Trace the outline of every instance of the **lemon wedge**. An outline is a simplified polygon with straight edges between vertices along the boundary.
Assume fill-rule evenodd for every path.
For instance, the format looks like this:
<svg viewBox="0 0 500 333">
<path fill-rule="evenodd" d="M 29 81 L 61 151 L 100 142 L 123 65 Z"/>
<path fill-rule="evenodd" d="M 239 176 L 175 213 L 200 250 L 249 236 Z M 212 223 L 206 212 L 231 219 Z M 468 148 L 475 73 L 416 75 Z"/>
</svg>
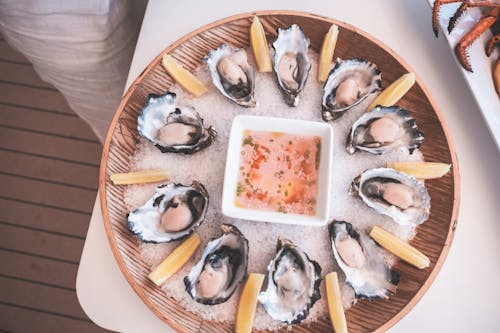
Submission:
<svg viewBox="0 0 500 333">
<path fill-rule="evenodd" d="M 257 302 L 257 297 L 261 289 L 264 278 L 264 274 L 253 273 L 249 274 L 249 275 L 242 292 L 239 302 L 237 315 L 236 322 L 235 333 L 248 333 L 252 331 L 252 326 L 256 308 Z"/>
<path fill-rule="evenodd" d="M 367 111 L 371 111 L 375 107 L 378 105 L 387 106 L 391 106 L 398 102 L 409 90 L 413 86 L 415 82 L 415 77 L 414 73 L 410 72 L 410 73 L 405 74 L 395 81 L 389 86 L 380 94 L 374 100 L 367 109 Z"/>
<path fill-rule="evenodd" d="M 398 257 L 403 260 L 418 268 L 423 269 L 429 267 L 430 263 L 430 259 L 418 250 L 409 244 L 403 241 L 394 235 L 377 225 L 375 225 L 370 232 L 370 236 L 382 247 Z"/>
<path fill-rule="evenodd" d="M 175 81 L 179 84 L 186 90 L 197 97 L 203 95 L 208 90 L 203 83 L 199 81 L 196 77 L 179 64 L 169 55 L 165 54 L 162 59 L 162 64 L 165 69 L 169 75 L 173 77 Z"/>
<path fill-rule="evenodd" d="M 327 80 L 330 69 L 337 40 L 339 31 L 337 25 L 332 24 L 328 32 L 325 36 L 323 42 L 320 53 L 318 65 L 318 82 L 324 82 Z"/>
<path fill-rule="evenodd" d="M 166 171 L 162 170 L 148 170 L 146 171 L 133 172 L 125 173 L 119 173 L 110 175 L 111 181 L 116 185 L 122 185 L 135 184 L 157 182 L 164 181 L 169 179 L 169 175 Z"/>
<path fill-rule="evenodd" d="M 443 176 L 450 171 L 451 165 L 449 164 L 433 162 L 389 162 L 386 167 L 409 174 L 419 179 L 434 179 L 439 178 Z"/>
<path fill-rule="evenodd" d="M 325 282 L 329 312 L 330 317 L 335 333 L 348 333 L 347 325 L 342 303 L 342 297 L 338 280 L 338 276 L 336 272 L 329 272 L 325 277 Z"/>
<path fill-rule="evenodd" d="M 163 284 L 185 264 L 193 255 L 201 242 L 200 237 L 197 233 L 194 233 L 182 243 L 178 247 L 173 250 L 171 254 L 166 257 L 148 276 L 150 280 L 160 287 Z"/>
<path fill-rule="evenodd" d="M 254 55 L 257 65 L 259 72 L 272 72 L 272 67 L 271 58 L 267 41 L 263 27 L 258 17 L 254 16 L 250 31 L 250 39 Z"/>
</svg>

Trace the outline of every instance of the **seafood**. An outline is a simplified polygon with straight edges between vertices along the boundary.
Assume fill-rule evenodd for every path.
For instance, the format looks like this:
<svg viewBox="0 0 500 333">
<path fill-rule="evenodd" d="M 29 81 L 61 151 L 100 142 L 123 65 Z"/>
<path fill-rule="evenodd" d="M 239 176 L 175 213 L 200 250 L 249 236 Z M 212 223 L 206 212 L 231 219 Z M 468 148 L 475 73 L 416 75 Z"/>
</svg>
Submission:
<svg viewBox="0 0 500 333">
<path fill-rule="evenodd" d="M 346 111 L 359 104 L 372 94 L 382 89 L 381 74 L 376 65 L 363 59 L 357 58 L 346 60 L 337 59 L 333 68 L 330 72 L 323 88 L 322 105 L 322 116 L 325 121 L 329 121 L 334 120 L 342 116 Z"/>
<path fill-rule="evenodd" d="M 388 266 L 385 259 L 384 252 L 366 233 L 356 231 L 350 223 L 343 221 L 334 221 L 328 226 L 331 244 L 334 256 L 339 266 L 345 275 L 346 281 L 353 289 L 357 298 L 365 298 L 370 300 L 378 298 L 387 298 L 391 295 L 395 294 L 397 286 L 399 282 L 399 274 L 391 270 Z"/>
<path fill-rule="evenodd" d="M 191 185 L 187 186 L 181 184 L 173 183 L 158 186 L 154 195 L 141 207 L 131 212 L 128 216 L 128 227 L 141 241 L 154 243 L 167 242 L 186 237 L 194 231 L 204 220 L 208 205 L 209 196 L 204 186 L 197 181 L 193 181 Z"/>
<path fill-rule="evenodd" d="M 307 55 L 309 44 L 309 40 L 305 35 L 302 29 L 298 25 L 294 24 L 287 29 L 278 28 L 278 36 L 273 45 L 274 50 L 273 67 L 278 83 L 283 93 L 284 99 L 287 104 L 291 106 L 297 106 L 299 102 L 299 95 L 303 90 L 308 77 L 311 65 Z"/>
<path fill-rule="evenodd" d="M 448 32 L 451 33 L 460 17 L 471 7 L 484 7 L 488 8 L 487 10 L 473 28 L 469 32 L 465 34 L 457 44 L 455 48 L 455 53 L 463 68 L 471 72 L 473 71 L 468 56 L 467 49 L 478 37 L 492 26 L 498 19 L 500 12 L 500 1 L 496 0 L 486 0 L 482 1 L 474 0 L 467 0 L 463 1 L 455 0 L 435 0 L 433 7 L 433 13 L 432 20 L 433 30 L 437 38 L 438 35 L 439 17 L 439 12 L 442 5 L 452 3 L 461 2 L 460 6 L 451 18 L 448 27 Z M 500 34 L 496 34 L 493 38 L 500 38 Z"/>
<path fill-rule="evenodd" d="M 310 309 L 317 300 L 321 298 L 319 288 L 321 280 L 321 268 L 318 263 L 310 259 L 307 254 L 289 240 L 279 238 L 278 241 L 276 256 L 272 259 L 268 266 L 268 276 L 267 289 L 259 294 L 258 298 L 259 302 L 263 305 L 267 313 L 274 319 L 282 321 L 290 324 L 294 324 L 298 323 L 307 317 Z"/>
<path fill-rule="evenodd" d="M 391 217 L 397 224 L 416 226 L 422 223 L 428 219 L 430 212 L 430 197 L 424 183 L 409 175 L 389 168 L 377 168 L 367 170 L 353 180 L 349 194 L 358 196 L 364 202 L 379 213 Z"/>
<path fill-rule="evenodd" d="M 193 107 L 189 106 L 178 107 L 176 103 L 176 93 L 168 92 L 162 95 L 150 94 L 147 103 L 139 115 L 137 127 L 139 134 L 154 144 L 158 149 L 164 153 L 169 152 L 191 154 L 209 146 L 215 140 L 216 132 L 212 127 L 204 128 L 203 120 Z"/>
<path fill-rule="evenodd" d="M 212 305 L 222 303 L 229 299 L 236 289 L 245 279 L 247 275 L 248 253 L 248 241 L 238 229 L 234 226 L 222 223 L 221 227 L 223 234 L 219 237 L 210 241 L 204 250 L 201 258 L 184 279 L 186 290 L 195 301 L 203 304 Z"/>
<path fill-rule="evenodd" d="M 210 71 L 212 80 L 217 89 L 227 98 L 240 105 L 246 107 L 255 107 L 256 103 L 254 96 L 255 85 L 254 74 L 254 69 L 249 65 L 245 50 L 235 48 L 226 44 L 224 44 L 215 50 L 211 50 L 204 59 L 207 64 Z"/>
<path fill-rule="evenodd" d="M 374 154 L 382 154 L 400 149 L 406 149 L 411 153 L 420 147 L 421 143 L 424 138 L 424 134 L 418 130 L 415 119 L 411 117 L 409 111 L 400 108 L 396 106 L 389 107 L 377 106 L 371 111 L 362 115 L 353 125 L 347 137 L 346 144 L 347 151 L 352 154 L 359 150 L 368 152 Z"/>
</svg>

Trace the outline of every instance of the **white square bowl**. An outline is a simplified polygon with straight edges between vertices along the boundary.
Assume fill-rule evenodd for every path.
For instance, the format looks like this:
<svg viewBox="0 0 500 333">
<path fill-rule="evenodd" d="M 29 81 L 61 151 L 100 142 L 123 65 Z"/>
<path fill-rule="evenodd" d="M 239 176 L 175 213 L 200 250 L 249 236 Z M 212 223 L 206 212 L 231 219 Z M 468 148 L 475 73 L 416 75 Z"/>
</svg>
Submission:
<svg viewBox="0 0 500 333">
<path fill-rule="evenodd" d="M 222 213 L 227 216 L 235 218 L 258 221 L 267 222 L 313 226 L 322 226 L 328 222 L 329 214 L 330 190 L 332 167 L 333 129 L 329 124 L 320 122 L 267 117 L 240 115 L 234 118 L 231 129 L 228 147 L 222 197 Z M 258 131 L 281 132 L 288 134 L 311 136 L 315 135 L 321 138 L 320 162 L 319 169 L 316 214 L 312 216 L 286 213 L 274 211 L 242 208 L 235 205 L 238 175 L 244 130 Z"/>
</svg>

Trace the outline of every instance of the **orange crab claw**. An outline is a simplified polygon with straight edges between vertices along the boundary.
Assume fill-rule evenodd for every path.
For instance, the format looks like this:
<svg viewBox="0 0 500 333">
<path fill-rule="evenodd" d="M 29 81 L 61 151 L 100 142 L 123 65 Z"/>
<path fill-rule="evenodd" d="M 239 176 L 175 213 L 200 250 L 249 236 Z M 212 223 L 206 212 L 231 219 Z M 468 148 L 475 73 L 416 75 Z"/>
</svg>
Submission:
<svg viewBox="0 0 500 333">
<path fill-rule="evenodd" d="M 451 32 L 455 26 L 458 20 L 464 13 L 469 7 L 469 3 L 467 2 L 463 2 L 454 14 L 449 21 L 448 28 L 448 32 L 451 33 Z"/>
<path fill-rule="evenodd" d="M 445 4 L 457 2 L 461 2 L 458 0 L 435 0 L 433 7 L 432 24 L 433 30 L 436 37 L 438 36 L 439 22 L 439 15 L 440 7 Z"/>
<path fill-rule="evenodd" d="M 496 44 L 500 44 L 500 33 L 495 35 L 489 40 L 486 47 L 486 51 L 485 51 L 487 56 L 490 56 L 492 52 L 494 47 Z"/>
<path fill-rule="evenodd" d="M 455 52 L 458 59 L 462 66 L 468 71 L 473 72 L 468 57 L 467 49 L 480 35 L 492 25 L 494 24 L 500 12 L 500 8 L 497 7 L 492 9 L 483 15 L 476 25 L 465 35 L 462 38 L 458 43 L 455 48 Z"/>
</svg>

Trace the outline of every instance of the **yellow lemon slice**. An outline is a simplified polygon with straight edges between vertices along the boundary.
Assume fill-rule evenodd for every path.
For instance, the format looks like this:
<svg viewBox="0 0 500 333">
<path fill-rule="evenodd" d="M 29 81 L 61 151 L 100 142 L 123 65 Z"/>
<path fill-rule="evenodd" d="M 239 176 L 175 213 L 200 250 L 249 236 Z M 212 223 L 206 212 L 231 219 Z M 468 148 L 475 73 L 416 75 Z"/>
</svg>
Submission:
<svg viewBox="0 0 500 333">
<path fill-rule="evenodd" d="M 348 333 L 347 325 L 342 303 L 342 297 L 338 280 L 338 276 L 336 272 L 330 272 L 325 277 L 325 285 L 326 289 L 329 312 L 330 317 L 335 333 Z"/>
<path fill-rule="evenodd" d="M 178 83 L 186 90 L 197 97 L 203 95 L 208 90 L 202 82 L 201 82 L 193 75 L 179 64 L 169 55 L 165 54 L 162 59 L 162 64 L 165 69 L 174 79 Z"/>
<path fill-rule="evenodd" d="M 377 225 L 375 225 L 370 232 L 370 236 L 381 246 L 387 250 L 401 259 L 409 263 L 418 268 L 423 269 L 429 267 L 430 263 L 430 259 L 411 245 L 403 241 L 394 235 Z"/>
<path fill-rule="evenodd" d="M 261 289 L 262 284 L 264 279 L 264 274 L 253 273 L 249 275 L 242 292 L 239 302 L 237 315 L 236 322 L 235 333 L 250 333 L 252 330 L 252 326 L 256 308 L 257 302 L 257 297 Z"/>
<path fill-rule="evenodd" d="M 164 259 L 162 263 L 148 275 L 149 279 L 157 285 L 160 286 L 163 284 L 185 264 L 193 255 L 200 244 L 200 236 L 196 233 L 194 233 L 176 248 L 172 252 L 168 257 Z"/>
<path fill-rule="evenodd" d="M 419 179 L 434 179 L 439 178 L 443 176 L 450 171 L 451 165 L 449 164 L 433 162 L 389 162 L 386 167 L 409 174 Z"/>
<path fill-rule="evenodd" d="M 367 111 L 371 111 L 375 107 L 378 105 L 387 106 L 391 106 L 398 102 L 408 91 L 415 83 L 415 77 L 414 73 L 407 73 L 402 76 L 385 89 L 370 105 L 367 109 Z"/>
<path fill-rule="evenodd" d="M 272 67 L 271 58 L 267 41 L 263 27 L 260 21 L 257 16 L 255 16 L 252 23 L 250 31 L 250 39 L 254 55 L 257 65 L 259 72 L 272 72 Z"/>
<path fill-rule="evenodd" d="M 327 80 L 330 69 L 337 40 L 339 31 L 337 25 L 333 24 L 324 38 L 320 53 L 318 65 L 318 82 L 324 82 Z"/>
<path fill-rule="evenodd" d="M 137 184 L 144 183 L 159 182 L 164 181 L 169 179 L 169 175 L 166 171 L 162 170 L 148 170 L 144 171 L 125 173 L 119 173 L 110 175 L 111 181 L 116 185 L 120 185 Z"/>
</svg>

